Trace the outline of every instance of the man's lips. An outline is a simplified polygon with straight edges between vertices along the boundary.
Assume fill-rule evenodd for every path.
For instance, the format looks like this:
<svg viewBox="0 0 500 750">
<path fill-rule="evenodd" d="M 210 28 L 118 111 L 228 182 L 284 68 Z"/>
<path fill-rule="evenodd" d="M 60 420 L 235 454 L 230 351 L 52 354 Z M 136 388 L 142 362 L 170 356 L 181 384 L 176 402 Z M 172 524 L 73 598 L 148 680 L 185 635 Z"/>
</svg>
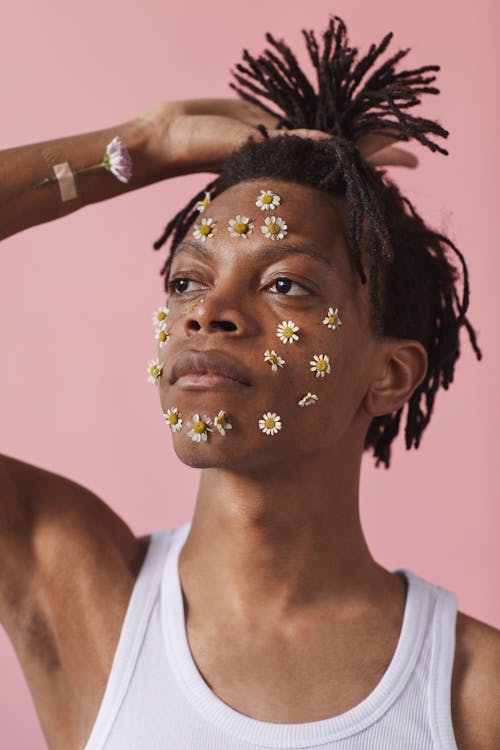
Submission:
<svg viewBox="0 0 500 750">
<path fill-rule="evenodd" d="M 174 362 L 169 381 L 172 385 L 176 383 L 180 386 L 206 388 L 222 386 L 252 386 L 247 369 L 241 363 L 225 354 L 216 350 L 202 351 L 189 350 L 181 353 Z"/>
</svg>

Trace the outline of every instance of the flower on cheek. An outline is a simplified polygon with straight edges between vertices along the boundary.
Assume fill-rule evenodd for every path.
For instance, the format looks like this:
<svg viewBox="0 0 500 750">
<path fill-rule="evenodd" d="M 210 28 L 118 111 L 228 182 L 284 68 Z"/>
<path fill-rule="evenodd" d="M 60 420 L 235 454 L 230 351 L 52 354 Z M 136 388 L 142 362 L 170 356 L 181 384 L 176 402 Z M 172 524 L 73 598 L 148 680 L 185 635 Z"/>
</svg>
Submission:
<svg viewBox="0 0 500 750">
<path fill-rule="evenodd" d="M 281 420 L 280 416 L 275 413 L 266 412 L 263 416 L 259 421 L 259 427 L 265 434 L 269 435 L 273 435 L 277 433 L 282 427 Z"/>
<path fill-rule="evenodd" d="M 160 326 L 165 323 L 169 310 L 167 306 L 162 306 L 155 310 L 152 314 L 152 322 L 154 326 Z"/>
<path fill-rule="evenodd" d="M 334 311 L 332 307 L 329 307 L 328 311 L 325 317 L 322 322 L 330 329 L 335 330 L 343 324 L 338 314 L 338 307 Z"/>
<path fill-rule="evenodd" d="M 163 413 L 166 422 L 170 427 L 172 432 L 176 432 L 180 430 L 182 426 L 183 422 L 181 415 L 178 411 L 177 407 L 173 407 L 168 409 L 166 413 Z"/>
<path fill-rule="evenodd" d="M 277 330 L 277 335 L 280 340 L 285 344 L 290 342 L 290 344 L 299 339 L 299 338 L 296 332 L 300 329 L 293 321 L 282 321 L 282 323 L 278 325 Z"/>
<path fill-rule="evenodd" d="M 148 382 L 155 384 L 158 384 L 159 379 L 163 370 L 164 365 L 157 358 L 148 362 L 147 370 L 148 374 Z"/>
<path fill-rule="evenodd" d="M 265 219 L 265 225 L 261 226 L 261 230 L 266 237 L 275 240 L 283 239 L 287 234 L 287 225 L 282 218 L 272 216 Z"/>
<path fill-rule="evenodd" d="M 187 422 L 187 426 L 191 428 L 188 433 L 188 435 L 194 442 L 207 441 L 208 433 L 214 431 L 211 427 L 212 421 L 208 416 L 204 415 L 201 418 L 198 414 L 194 414 L 191 421 Z"/>
<path fill-rule="evenodd" d="M 194 224 L 193 236 L 197 239 L 199 239 L 204 242 L 209 238 L 211 238 L 215 232 L 217 228 L 215 223 L 212 218 L 202 218 L 200 224 Z"/>
<path fill-rule="evenodd" d="M 170 333 L 167 327 L 166 323 L 165 323 L 158 327 L 155 333 L 155 339 L 157 339 L 159 343 L 159 347 L 162 348 L 165 346 L 169 339 Z"/>
<path fill-rule="evenodd" d="M 214 425 L 221 435 L 225 436 L 226 430 L 232 429 L 232 425 L 228 416 L 225 411 L 221 410 L 214 418 Z"/>
<path fill-rule="evenodd" d="M 254 224 L 250 222 L 249 217 L 245 217 L 238 214 L 235 218 L 229 220 L 228 230 L 231 236 L 235 237 L 239 237 L 245 239 L 252 233 Z"/>
<path fill-rule="evenodd" d="M 258 197 L 255 205 L 263 210 L 275 210 L 280 203 L 281 199 L 279 195 L 273 193 L 272 191 L 268 190 L 267 191 L 261 190 L 259 197 Z"/>
<path fill-rule="evenodd" d="M 278 369 L 278 367 L 283 367 L 286 361 L 278 355 L 275 350 L 266 350 L 264 354 L 264 361 L 265 361 L 271 364 L 272 371 L 276 372 Z"/>
<path fill-rule="evenodd" d="M 314 355 L 312 360 L 310 362 L 311 368 L 310 366 L 311 371 L 315 372 L 316 377 L 323 377 L 331 372 L 330 364 L 328 355 L 319 354 L 321 355 Z"/>
<path fill-rule="evenodd" d="M 303 396 L 298 402 L 298 405 L 301 407 L 309 406 L 315 404 L 318 400 L 318 396 L 309 392 Z"/>
</svg>

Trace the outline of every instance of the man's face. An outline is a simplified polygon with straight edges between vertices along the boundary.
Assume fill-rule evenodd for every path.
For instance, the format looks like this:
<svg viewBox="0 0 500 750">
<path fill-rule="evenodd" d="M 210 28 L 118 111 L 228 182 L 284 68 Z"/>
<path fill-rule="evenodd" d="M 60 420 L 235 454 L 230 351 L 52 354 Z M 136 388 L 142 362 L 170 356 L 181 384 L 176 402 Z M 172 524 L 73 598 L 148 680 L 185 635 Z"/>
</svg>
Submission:
<svg viewBox="0 0 500 750">
<path fill-rule="evenodd" d="M 238 184 L 220 195 L 204 209 L 195 223 L 200 227 L 202 219 L 212 219 L 217 231 L 204 239 L 194 237 L 192 228 L 176 250 L 171 267 L 167 342 L 157 353 L 164 366 L 159 382 L 162 411 L 176 408 L 184 423 L 173 435 L 174 447 L 180 459 L 191 466 L 257 469 L 276 462 L 291 466 L 296 460 L 311 456 L 331 456 L 357 441 L 370 422 L 361 405 L 373 374 L 376 340 L 371 332 L 368 293 L 353 271 L 346 248 L 342 218 L 346 202 L 313 188 L 274 179 L 259 179 Z M 206 440 L 196 431 L 189 437 L 194 414 L 213 418 L 223 410 L 233 426 L 223 436 L 213 424 Z M 269 216 L 282 218 L 287 225 L 286 236 L 277 240 L 266 237 L 261 228 Z M 238 216 L 250 219 L 254 230 L 244 236 L 233 236 L 227 227 Z M 282 200 L 276 209 L 264 210 L 255 205 L 263 190 L 279 195 Z M 293 322 L 298 338 L 285 343 L 278 334 L 280 324 Z M 332 308 L 341 322 L 331 328 L 323 322 Z M 317 397 L 310 405 L 300 405 L 309 393 Z M 272 426 L 278 420 L 268 414 L 278 415 L 281 429 Z"/>
</svg>

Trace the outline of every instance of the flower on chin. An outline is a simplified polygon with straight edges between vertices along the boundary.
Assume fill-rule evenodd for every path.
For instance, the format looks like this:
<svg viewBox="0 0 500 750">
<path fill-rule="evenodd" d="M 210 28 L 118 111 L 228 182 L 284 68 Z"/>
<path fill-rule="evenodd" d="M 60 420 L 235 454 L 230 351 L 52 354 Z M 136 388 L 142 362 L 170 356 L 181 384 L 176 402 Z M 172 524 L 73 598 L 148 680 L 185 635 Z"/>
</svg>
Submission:
<svg viewBox="0 0 500 750">
<path fill-rule="evenodd" d="M 128 151 L 118 136 L 115 136 L 107 146 L 103 161 L 104 168 L 109 171 L 123 183 L 128 183 L 132 174 L 132 161 Z"/>
<path fill-rule="evenodd" d="M 168 307 L 164 306 L 160 306 L 159 308 L 152 313 L 152 320 L 153 326 L 159 326 L 165 323 L 169 311 Z"/>
<path fill-rule="evenodd" d="M 149 361 L 147 366 L 148 378 L 148 382 L 155 384 L 158 384 L 159 379 L 163 370 L 164 364 L 159 361 L 158 357 L 153 360 Z"/>
<path fill-rule="evenodd" d="M 225 411 L 221 410 L 214 418 L 214 425 L 221 435 L 225 435 L 227 430 L 232 429 L 232 425 L 228 416 Z"/>
<path fill-rule="evenodd" d="M 275 350 L 266 350 L 264 354 L 264 361 L 265 361 L 271 364 L 272 371 L 276 372 L 278 369 L 278 367 L 283 367 L 286 361 L 278 355 Z"/>
<path fill-rule="evenodd" d="M 193 236 L 197 239 L 199 239 L 204 242 L 209 238 L 211 238 L 215 232 L 217 228 L 215 223 L 212 218 L 202 218 L 200 224 L 194 224 Z"/>
<path fill-rule="evenodd" d="M 166 322 L 158 327 L 155 333 L 155 339 L 157 339 L 159 343 L 159 347 L 162 348 L 165 346 L 168 341 L 170 334 Z"/>
<path fill-rule="evenodd" d="M 264 413 L 261 419 L 259 419 L 259 427 L 265 434 L 269 435 L 273 435 L 277 433 L 282 427 L 281 420 L 280 416 L 275 413 L 267 412 L 269 413 Z"/>
<path fill-rule="evenodd" d="M 264 211 L 269 210 L 275 210 L 281 202 L 280 196 L 276 194 L 269 190 L 261 190 L 258 198 L 255 205 Z"/>
<path fill-rule="evenodd" d="M 329 307 L 328 311 L 325 317 L 322 322 L 330 329 L 335 330 L 343 324 L 338 314 L 338 308 L 333 309 L 332 307 Z"/>
<path fill-rule="evenodd" d="M 314 404 L 318 401 L 318 397 L 317 395 L 310 392 L 308 392 L 298 401 L 298 405 L 301 407 L 309 406 Z"/>
<path fill-rule="evenodd" d="M 282 239 L 287 235 L 287 225 L 282 218 L 272 216 L 265 219 L 265 225 L 261 226 L 261 230 L 267 239 L 268 238 L 273 240 Z"/>
<path fill-rule="evenodd" d="M 212 426 L 212 420 L 206 415 L 194 414 L 191 421 L 187 422 L 187 426 L 191 428 L 188 433 L 188 436 L 195 442 L 207 441 L 208 435 L 209 432 L 213 432 Z"/>
<path fill-rule="evenodd" d="M 315 373 L 316 377 L 323 377 L 331 372 L 330 364 L 328 355 L 319 354 L 321 355 L 314 355 L 312 360 L 310 362 L 310 370 Z"/>
<path fill-rule="evenodd" d="M 248 217 L 238 215 L 234 218 L 229 220 L 228 230 L 231 236 L 235 237 L 239 237 L 245 239 L 252 233 L 254 225 L 253 224 Z"/>
<path fill-rule="evenodd" d="M 180 430 L 182 426 L 183 422 L 182 418 L 179 412 L 177 407 L 171 407 L 163 415 L 167 424 L 170 426 L 172 432 L 176 432 Z"/>
<path fill-rule="evenodd" d="M 277 328 L 277 335 L 280 340 L 285 344 L 290 343 L 290 344 L 299 339 L 299 338 L 296 332 L 300 329 L 293 321 L 282 321 Z"/>
</svg>

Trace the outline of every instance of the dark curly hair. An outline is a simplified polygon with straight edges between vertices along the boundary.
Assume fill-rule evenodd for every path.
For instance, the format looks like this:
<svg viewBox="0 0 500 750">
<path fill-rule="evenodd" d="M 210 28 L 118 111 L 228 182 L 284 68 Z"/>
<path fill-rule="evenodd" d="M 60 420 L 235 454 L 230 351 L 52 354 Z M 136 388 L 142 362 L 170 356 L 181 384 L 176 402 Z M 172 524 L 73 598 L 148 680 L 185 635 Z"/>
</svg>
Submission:
<svg viewBox="0 0 500 750">
<path fill-rule="evenodd" d="M 317 93 L 301 70 L 290 48 L 267 33 L 266 39 L 273 46 L 255 59 L 244 49 L 243 58 L 247 65 L 238 64 L 234 76 L 239 85 L 229 84 L 240 96 L 278 118 L 277 129 L 310 128 L 325 131 L 333 137 L 316 140 L 286 134 L 270 139 L 264 126 L 258 126 L 265 139 L 257 142 L 252 137 L 226 160 L 219 176 L 208 184 L 168 224 L 162 236 L 153 245 L 158 250 L 173 233 L 170 254 L 161 270 L 167 290 L 172 255 L 198 215 L 196 205 L 209 190 L 212 199 L 235 184 L 260 177 L 275 178 L 310 186 L 345 198 L 348 211 L 347 239 L 355 270 L 363 283 L 369 282 L 375 335 L 417 339 L 425 346 L 429 358 L 426 376 L 403 408 L 373 419 L 366 435 L 365 448 L 372 448 L 377 464 L 389 466 L 392 441 L 399 431 L 402 412 L 406 407 L 405 446 L 417 448 L 432 414 L 436 392 L 441 386 L 446 390 L 453 379 L 455 363 L 460 354 L 459 331 L 464 325 L 478 360 L 481 356 L 474 331 L 466 316 L 469 302 L 468 272 L 464 257 L 450 239 L 428 227 L 410 202 L 381 168 L 370 166 L 355 145 L 363 136 L 381 134 L 397 141 L 415 139 L 428 148 L 446 155 L 447 151 L 429 138 L 429 134 L 447 137 L 448 133 L 438 123 L 409 114 L 406 110 L 420 103 L 418 94 L 440 92 L 430 85 L 436 77 L 424 75 L 440 69 L 437 65 L 396 72 L 394 67 L 410 50 L 400 50 L 374 70 L 361 87 L 361 82 L 387 47 L 393 35 L 389 32 L 379 45 L 372 44 L 368 53 L 357 62 L 358 49 L 348 46 L 346 25 L 338 16 L 332 16 L 324 34 L 321 54 L 313 31 L 303 31 L 310 57 L 317 72 Z M 277 113 L 261 101 L 269 100 L 282 111 Z M 369 242 L 363 225 L 364 220 L 368 219 Z"/>
</svg>

